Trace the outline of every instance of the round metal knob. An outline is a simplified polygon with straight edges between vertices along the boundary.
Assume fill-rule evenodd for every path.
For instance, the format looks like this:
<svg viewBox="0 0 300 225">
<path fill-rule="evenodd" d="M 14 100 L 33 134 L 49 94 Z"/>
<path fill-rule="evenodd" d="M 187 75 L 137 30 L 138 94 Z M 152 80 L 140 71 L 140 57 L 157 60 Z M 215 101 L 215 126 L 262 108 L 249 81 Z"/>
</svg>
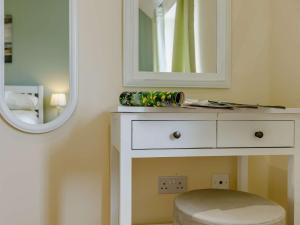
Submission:
<svg viewBox="0 0 300 225">
<path fill-rule="evenodd" d="M 255 132 L 255 137 L 260 138 L 260 139 L 264 137 L 264 133 L 261 131 L 257 131 L 259 132 Z"/>
<path fill-rule="evenodd" d="M 181 133 L 178 131 L 177 131 L 173 133 L 173 137 L 176 139 L 180 139 L 181 137 Z"/>
</svg>

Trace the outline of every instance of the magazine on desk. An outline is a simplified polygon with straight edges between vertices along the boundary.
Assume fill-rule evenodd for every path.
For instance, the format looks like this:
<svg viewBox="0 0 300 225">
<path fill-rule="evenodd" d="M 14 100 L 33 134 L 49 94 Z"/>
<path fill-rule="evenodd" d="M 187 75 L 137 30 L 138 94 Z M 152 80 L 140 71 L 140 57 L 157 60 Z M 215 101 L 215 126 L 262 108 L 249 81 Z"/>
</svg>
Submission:
<svg viewBox="0 0 300 225">
<path fill-rule="evenodd" d="M 181 106 L 181 107 L 186 108 L 199 108 L 197 107 L 203 108 L 222 109 L 230 109 L 228 110 L 240 109 L 244 108 L 245 109 L 250 109 L 269 108 L 282 109 L 286 109 L 286 107 L 282 106 L 266 105 L 262 105 L 258 104 L 254 105 L 250 104 L 244 104 L 228 102 L 215 101 L 209 100 L 202 100 L 190 99 L 186 99 L 182 105 Z"/>
</svg>

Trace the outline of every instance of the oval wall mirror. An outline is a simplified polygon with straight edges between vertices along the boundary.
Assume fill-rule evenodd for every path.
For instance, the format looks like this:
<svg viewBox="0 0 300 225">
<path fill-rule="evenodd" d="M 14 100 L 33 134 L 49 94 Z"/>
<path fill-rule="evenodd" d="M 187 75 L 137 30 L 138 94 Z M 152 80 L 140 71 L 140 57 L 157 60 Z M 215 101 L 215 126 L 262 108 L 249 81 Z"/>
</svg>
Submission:
<svg viewBox="0 0 300 225">
<path fill-rule="evenodd" d="M 78 90 L 77 83 L 77 20 L 76 0 L 47 0 L 43 1 L 37 0 L 0 0 L 0 16 L 3 20 L 0 26 L 1 31 L 0 42 L 0 110 L 1 114 L 6 121 L 16 128 L 25 132 L 34 133 L 43 133 L 51 131 L 61 126 L 70 118 L 76 107 Z"/>
</svg>

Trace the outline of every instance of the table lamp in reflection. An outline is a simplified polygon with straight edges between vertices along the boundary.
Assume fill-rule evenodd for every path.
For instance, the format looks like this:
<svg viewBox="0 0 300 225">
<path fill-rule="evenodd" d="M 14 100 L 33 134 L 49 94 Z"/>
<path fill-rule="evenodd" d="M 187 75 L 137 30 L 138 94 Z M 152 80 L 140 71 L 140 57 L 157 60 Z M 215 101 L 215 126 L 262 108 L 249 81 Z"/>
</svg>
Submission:
<svg viewBox="0 0 300 225">
<path fill-rule="evenodd" d="M 64 106 L 65 107 L 67 103 L 66 97 L 66 94 L 64 93 L 53 93 L 51 96 L 50 105 L 56 107 L 57 109 L 57 117 L 62 111 Z"/>
</svg>

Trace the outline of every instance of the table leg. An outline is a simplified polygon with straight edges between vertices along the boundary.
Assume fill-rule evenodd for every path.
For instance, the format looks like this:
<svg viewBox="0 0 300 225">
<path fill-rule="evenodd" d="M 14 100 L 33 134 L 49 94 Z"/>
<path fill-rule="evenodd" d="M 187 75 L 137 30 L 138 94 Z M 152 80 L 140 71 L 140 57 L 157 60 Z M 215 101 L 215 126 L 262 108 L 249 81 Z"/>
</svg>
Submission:
<svg viewBox="0 0 300 225">
<path fill-rule="evenodd" d="M 296 159 L 300 157 L 296 155 L 294 156 L 289 156 L 288 177 L 288 194 L 289 206 L 287 214 L 287 221 L 288 225 L 300 224 L 299 206 L 298 208 L 297 204 L 299 203 L 299 199 L 300 195 L 298 190 L 300 190 L 299 187 L 299 175 L 300 177 L 299 170 L 299 164 L 297 169 L 296 166 L 300 161 Z"/>
<path fill-rule="evenodd" d="M 110 162 L 110 175 L 111 179 L 110 188 L 110 215 L 110 225 L 119 225 L 119 217 L 120 191 L 120 172 L 119 161 L 120 155 L 118 150 L 117 150 L 113 147 L 111 147 Z"/>
<path fill-rule="evenodd" d="M 132 161 L 131 157 L 127 154 L 121 153 L 120 162 L 120 214 L 119 225 L 132 225 Z"/>
<path fill-rule="evenodd" d="M 241 191 L 247 192 L 248 190 L 248 173 L 249 175 L 248 171 L 249 169 L 248 164 L 248 160 L 249 162 L 248 156 L 240 156 L 239 158 L 238 156 L 237 176 L 238 186 L 238 190 Z"/>
</svg>

